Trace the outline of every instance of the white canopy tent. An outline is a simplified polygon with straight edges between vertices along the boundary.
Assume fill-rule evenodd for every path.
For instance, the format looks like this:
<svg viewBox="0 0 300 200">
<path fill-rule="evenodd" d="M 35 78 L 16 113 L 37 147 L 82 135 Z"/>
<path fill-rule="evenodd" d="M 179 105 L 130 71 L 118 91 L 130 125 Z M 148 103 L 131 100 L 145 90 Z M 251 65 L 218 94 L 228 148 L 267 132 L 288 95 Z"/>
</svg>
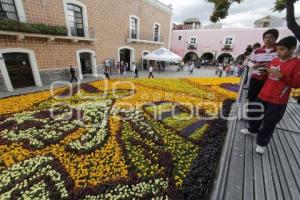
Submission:
<svg viewBox="0 0 300 200">
<path fill-rule="evenodd" d="M 177 63 L 181 61 L 182 59 L 183 58 L 178 55 L 165 48 L 160 48 L 144 56 L 143 57 L 144 60 L 164 61 L 167 62 L 175 62 Z"/>
</svg>

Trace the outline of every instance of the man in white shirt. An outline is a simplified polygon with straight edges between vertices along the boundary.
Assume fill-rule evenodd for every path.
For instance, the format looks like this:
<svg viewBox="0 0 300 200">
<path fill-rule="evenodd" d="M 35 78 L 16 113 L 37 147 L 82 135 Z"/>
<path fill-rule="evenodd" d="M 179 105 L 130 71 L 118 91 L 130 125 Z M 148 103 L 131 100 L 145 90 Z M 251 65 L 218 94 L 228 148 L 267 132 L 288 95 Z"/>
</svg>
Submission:
<svg viewBox="0 0 300 200">
<path fill-rule="evenodd" d="M 189 73 L 192 74 L 193 74 L 194 67 L 194 65 L 195 67 L 194 62 L 190 61 L 189 64 Z"/>
<path fill-rule="evenodd" d="M 148 78 L 154 78 L 153 73 L 153 66 L 151 64 L 149 70 L 149 74 Z"/>
<path fill-rule="evenodd" d="M 218 70 L 218 76 L 221 77 L 223 76 L 223 71 L 224 67 L 223 69 L 223 63 L 219 63 Z"/>
<path fill-rule="evenodd" d="M 138 70 L 136 65 L 133 61 L 132 67 L 134 74 L 135 72 L 135 77 L 133 78 L 138 78 Z"/>
</svg>

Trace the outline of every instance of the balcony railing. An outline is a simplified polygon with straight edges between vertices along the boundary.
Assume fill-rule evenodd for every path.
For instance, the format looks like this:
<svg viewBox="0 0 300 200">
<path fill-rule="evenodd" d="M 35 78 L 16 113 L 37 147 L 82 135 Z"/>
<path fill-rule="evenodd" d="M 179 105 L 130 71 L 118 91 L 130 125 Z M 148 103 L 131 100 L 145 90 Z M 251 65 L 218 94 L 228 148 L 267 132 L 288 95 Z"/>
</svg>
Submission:
<svg viewBox="0 0 300 200">
<path fill-rule="evenodd" d="M 18 40 L 22 40 L 26 37 L 41 38 L 45 38 L 50 42 L 56 39 L 63 39 L 75 41 L 75 42 L 80 41 L 84 41 L 93 42 L 95 37 L 95 33 L 93 28 L 89 27 L 83 27 L 81 34 L 80 31 L 75 33 L 74 30 L 70 30 L 71 34 L 67 33 L 69 32 L 67 27 L 62 25 L 51 25 L 44 23 L 30 22 L 28 19 L 27 22 L 23 22 L 15 20 L 6 18 L 0 18 L 0 35 L 7 35 L 16 36 Z"/>
<path fill-rule="evenodd" d="M 232 51 L 233 49 L 233 45 L 224 45 L 222 49 L 224 51 Z"/>
<path fill-rule="evenodd" d="M 93 27 L 85 26 L 84 26 L 81 28 L 79 28 L 73 27 L 69 25 L 69 29 L 70 33 L 69 34 L 74 37 L 90 38 L 93 39 L 95 38 L 95 31 Z"/>
<path fill-rule="evenodd" d="M 9 31 L 20 32 L 27 33 L 44 34 L 49 35 L 53 35 L 66 36 L 67 34 L 67 29 L 65 26 L 57 25 L 51 25 L 40 23 L 33 23 L 23 22 L 12 19 L 4 18 L 0 18 L 0 30 Z"/>
<path fill-rule="evenodd" d="M 193 44 L 189 43 L 187 47 L 187 49 L 192 50 L 196 50 L 198 46 L 198 44 Z"/>
<path fill-rule="evenodd" d="M 153 33 L 140 32 L 142 33 L 138 33 L 140 34 L 138 35 L 131 34 L 127 36 L 127 42 L 130 43 L 145 43 L 160 44 L 164 44 L 164 38 L 160 36 L 161 37 L 156 36 L 155 37 Z M 138 37 L 135 37 L 136 36 Z"/>
</svg>

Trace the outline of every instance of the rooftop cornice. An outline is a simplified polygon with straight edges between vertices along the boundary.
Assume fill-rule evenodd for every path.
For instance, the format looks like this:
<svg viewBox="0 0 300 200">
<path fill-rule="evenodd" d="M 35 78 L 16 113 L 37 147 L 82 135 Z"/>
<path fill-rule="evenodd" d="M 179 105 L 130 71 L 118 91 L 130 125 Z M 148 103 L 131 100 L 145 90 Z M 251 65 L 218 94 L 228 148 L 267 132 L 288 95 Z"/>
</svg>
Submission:
<svg viewBox="0 0 300 200">
<path fill-rule="evenodd" d="M 166 12 L 167 14 L 172 15 L 173 13 L 173 9 L 170 7 L 162 3 L 158 0 L 142 0 L 145 2 L 150 5 L 159 9 L 162 11 Z"/>
</svg>

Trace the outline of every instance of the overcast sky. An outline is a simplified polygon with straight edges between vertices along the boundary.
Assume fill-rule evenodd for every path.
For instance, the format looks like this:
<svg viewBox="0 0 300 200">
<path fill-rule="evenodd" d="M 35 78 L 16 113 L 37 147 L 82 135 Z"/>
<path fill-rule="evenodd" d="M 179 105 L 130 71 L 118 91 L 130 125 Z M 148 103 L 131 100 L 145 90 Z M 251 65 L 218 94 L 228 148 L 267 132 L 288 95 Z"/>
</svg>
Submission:
<svg viewBox="0 0 300 200">
<path fill-rule="evenodd" d="M 253 26 L 253 22 L 258 19 L 267 15 L 273 15 L 281 17 L 285 17 L 285 10 L 281 13 L 272 11 L 271 8 L 273 8 L 275 0 L 244 0 L 242 4 L 233 4 L 229 11 L 229 16 L 225 19 L 220 22 L 224 24 L 224 27 L 249 27 Z M 178 23 L 182 22 L 185 19 L 191 17 L 198 17 L 203 24 L 206 25 L 210 23 L 209 20 L 210 15 L 213 9 L 213 5 L 208 3 L 203 0 L 159 0 L 167 5 L 171 3 L 173 6 L 173 11 L 174 13 L 172 21 Z M 300 17 L 300 1 L 295 5 L 296 15 Z"/>
</svg>

